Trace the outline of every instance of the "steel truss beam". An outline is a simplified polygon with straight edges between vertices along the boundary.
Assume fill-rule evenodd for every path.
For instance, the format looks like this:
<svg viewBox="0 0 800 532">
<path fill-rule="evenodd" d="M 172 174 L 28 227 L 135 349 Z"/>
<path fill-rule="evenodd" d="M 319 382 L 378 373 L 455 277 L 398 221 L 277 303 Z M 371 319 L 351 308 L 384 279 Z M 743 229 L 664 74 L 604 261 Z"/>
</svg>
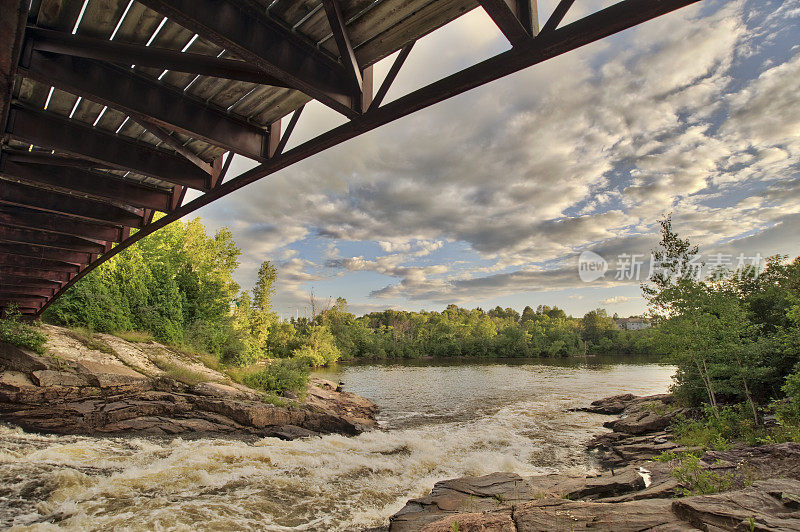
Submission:
<svg viewBox="0 0 800 532">
<path fill-rule="evenodd" d="M 84 252 L 57 250 L 52 248 L 25 244 L 0 242 L 0 253 L 5 253 L 34 258 L 38 258 L 54 260 L 75 264 L 87 264 L 91 262 L 91 254 Z"/>
<path fill-rule="evenodd" d="M 298 35 L 283 27 L 267 16 L 242 4 L 227 0 L 140 0 L 141 3 L 256 66 L 269 75 L 311 96 L 326 105 L 350 117 L 358 116 L 358 98 L 352 89 L 348 74 L 341 65 L 314 47 L 302 41 Z"/>
<path fill-rule="evenodd" d="M 119 207 L 105 203 L 38 188 L 24 184 L 7 181 L 0 181 L 0 203 L 24 207 L 64 215 L 90 219 L 111 224 L 132 227 L 140 227 L 142 223 L 142 216 Z"/>
<path fill-rule="evenodd" d="M 5 130 L 5 124 L 10 108 L 15 81 L 19 58 L 21 52 L 25 26 L 30 4 L 28 0 L 0 0 L 0 46 L 0 137 Z"/>
<path fill-rule="evenodd" d="M 277 154 L 268 161 L 218 186 L 209 192 L 178 208 L 157 221 L 151 223 L 110 250 L 66 283 L 58 292 L 57 297 L 84 275 L 125 248 L 172 222 L 255 181 L 357 136 L 415 112 L 515 72 L 550 59 L 700 0 L 624 0 L 619 3 L 565 26 L 545 32 L 505 52 L 435 82 L 382 106 L 373 109 L 288 151 Z M 253 49 L 253 39 L 243 37 L 247 32 L 238 31 L 218 32 L 222 28 L 252 28 L 250 24 L 229 25 L 231 17 L 236 18 L 229 3 L 223 10 L 224 24 L 209 20 L 211 0 L 179 0 L 169 3 L 159 0 L 141 0 L 166 15 L 174 14 L 180 17 L 183 11 L 191 14 L 189 28 L 206 37 L 221 37 L 215 33 L 227 33 L 227 38 L 237 34 Z M 54 299 L 49 299 L 37 313 L 43 312 Z M 264 45 L 264 39 L 259 37 L 254 40 Z M 176 20 L 183 25 L 185 16 Z M 213 27 L 210 32 L 204 25 Z M 205 23 L 199 24 L 198 17 Z"/>
<path fill-rule="evenodd" d="M 25 288 L 44 289 L 52 291 L 53 293 L 60 287 L 62 283 L 55 281 L 22 277 L 4 274 L 2 279 L 0 281 L 0 286 L 12 289 L 15 287 Z"/>
<path fill-rule="evenodd" d="M 327 18 L 340 54 L 341 60 L 345 69 L 351 77 L 354 89 L 358 93 L 362 92 L 362 88 L 363 81 L 361 71 L 352 46 L 341 9 L 338 0 L 323 0 L 323 4 Z"/>
<path fill-rule="evenodd" d="M 89 240 L 93 245 L 97 242 L 118 242 L 122 240 L 122 232 L 121 228 L 59 215 L 17 207 L 0 205 L 0 225 L 77 237 Z"/>
<path fill-rule="evenodd" d="M 3 154 L 0 158 L 0 173 L 36 185 L 53 186 L 124 204 L 166 212 L 170 209 L 170 194 L 160 190 L 130 182 L 122 181 L 118 176 L 111 174 L 103 175 L 76 168 L 42 164 L 22 164 L 7 160 Z"/>
<path fill-rule="evenodd" d="M 85 58 L 33 51 L 27 57 L 23 56 L 20 67 L 26 76 L 41 82 L 121 111 L 134 117 L 144 116 L 160 127 L 168 128 L 222 147 L 258 161 L 266 161 L 265 150 L 266 136 L 263 130 L 189 99 L 181 92 L 172 89 L 157 81 L 119 67 Z"/>
<path fill-rule="evenodd" d="M 531 40 L 538 32 L 537 0 L 479 0 L 480 4 L 513 46 L 519 46 Z"/>
<path fill-rule="evenodd" d="M 105 167 L 134 172 L 168 182 L 184 185 L 200 190 L 209 190 L 209 174 L 184 158 L 153 147 L 144 143 L 131 140 L 65 119 L 58 118 L 49 113 L 38 112 L 15 104 L 11 110 L 7 126 L 8 133 L 11 137 L 24 142 L 65 152 L 96 161 Z"/>
<path fill-rule="evenodd" d="M 29 268 L 7 267 L 3 266 L 3 272 L 4 276 L 8 276 L 16 278 L 22 278 L 31 279 L 37 281 L 45 281 L 56 282 L 64 286 L 69 280 L 74 278 L 73 274 L 61 271 L 45 270 L 34 268 Z"/>
<path fill-rule="evenodd" d="M 0 252 L 0 266 L 19 268 L 27 268 L 57 272 L 76 273 L 81 270 L 81 265 L 60 261 L 45 259 L 33 258 Z"/>
<path fill-rule="evenodd" d="M 32 47 L 36 50 L 126 65 L 135 65 L 169 70 L 286 88 L 294 88 L 286 83 L 273 77 L 244 61 L 218 58 L 194 53 L 186 53 L 168 49 L 116 42 L 32 27 L 26 29 L 26 38 L 32 39 Z"/>
</svg>

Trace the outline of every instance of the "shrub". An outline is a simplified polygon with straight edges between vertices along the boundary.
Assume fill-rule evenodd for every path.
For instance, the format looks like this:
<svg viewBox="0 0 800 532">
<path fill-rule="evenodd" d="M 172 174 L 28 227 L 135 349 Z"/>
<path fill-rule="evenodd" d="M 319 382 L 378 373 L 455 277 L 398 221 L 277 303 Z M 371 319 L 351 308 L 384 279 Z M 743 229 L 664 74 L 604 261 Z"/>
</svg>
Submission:
<svg viewBox="0 0 800 532">
<path fill-rule="evenodd" d="M 10 306 L 6 309 L 4 318 L 0 320 L 0 341 L 6 342 L 20 347 L 25 348 L 40 354 L 44 354 L 47 340 L 47 336 L 39 329 L 37 325 L 26 323 L 21 320 L 21 314 L 15 306 Z"/>
<path fill-rule="evenodd" d="M 795 372 L 786 376 L 784 385 L 782 386 L 782 390 L 785 395 L 785 402 L 781 403 L 775 405 L 775 410 L 778 417 L 784 424 L 794 423 L 795 424 L 800 423 L 800 367 Z"/>
<path fill-rule="evenodd" d="M 681 493 L 686 496 L 690 495 L 711 494 L 717 493 L 731 489 L 734 484 L 734 478 L 733 474 L 719 474 L 704 468 L 700 465 L 700 458 L 693 454 L 688 454 L 677 467 L 673 468 L 672 475 L 683 485 L 680 489 Z"/>
<path fill-rule="evenodd" d="M 285 391 L 289 390 L 301 395 L 305 392 L 310 371 L 308 365 L 301 361 L 289 359 L 282 359 L 273 361 L 265 367 L 251 373 L 245 374 L 240 381 L 247 386 L 273 394 L 281 394 Z"/>
</svg>

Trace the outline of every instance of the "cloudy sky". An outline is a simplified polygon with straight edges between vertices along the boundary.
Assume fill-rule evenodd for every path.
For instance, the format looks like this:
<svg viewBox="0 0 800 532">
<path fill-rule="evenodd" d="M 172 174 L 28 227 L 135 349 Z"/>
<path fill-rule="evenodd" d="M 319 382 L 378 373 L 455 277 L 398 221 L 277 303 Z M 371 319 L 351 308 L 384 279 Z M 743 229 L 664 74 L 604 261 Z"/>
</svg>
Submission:
<svg viewBox="0 0 800 532">
<path fill-rule="evenodd" d="M 261 260 L 273 260 L 280 275 L 275 309 L 284 316 L 307 312 L 307 292 L 312 288 L 319 297 L 345 296 L 356 313 L 390 308 L 439 310 L 450 303 L 471 307 L 558 305 L 577 316 L 599 306 L 626 316 L 646 310 L 636 279 L 617 279 L 632 254 L 647 258 L 656 241 L 657 218 L 672 211 L 675 227 L 700 245 L 706 261 L 725 263 L 778 253 L 800 255 L 800 0 L 705 1 L 480 88 L 366 134 L 251 185 L 197 212 L 211 230 L 228 225 L 243 251 L 237 281 L 249 289 Z M 509 48 L 505 40 L 480 8 L 418 42 L 386 101 Z M 335 112 L 311 103 L 303 114 L 288 148 L 344 121 Z M 605 276 L 588 283 L 578 276 L 578 256 L 589 249 L 609 261 Z M 612 2 L 579 1 L 565 23 Z M 229 177 L 254 166 L 253 162 L 236 157 Z M 557 1 L 540 0 L 540 19 L 545 20 Z M 381 80 L 391 61 L 376 66 L 376 79 Z"/>
</svg>

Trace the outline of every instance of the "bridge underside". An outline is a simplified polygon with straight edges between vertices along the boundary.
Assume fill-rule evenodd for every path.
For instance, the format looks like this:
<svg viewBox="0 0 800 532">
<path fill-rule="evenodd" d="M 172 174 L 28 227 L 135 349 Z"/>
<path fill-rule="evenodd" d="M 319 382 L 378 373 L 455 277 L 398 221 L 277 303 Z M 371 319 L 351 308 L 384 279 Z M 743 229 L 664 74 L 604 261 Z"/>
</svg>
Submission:
<svg viewBox="0 0 800 532">
<path fill-rule="evenodd" d="M 626 0 L 566 25 L 561 23 L 575 0 L 562 0 L 541 24 L 535 0 L 0 0 L 0 133 L 0 309 L 14 303 L 23 313 L 35 316 L 86 273 L 121 250 L 163 226 L 235 190 L 326 149 L 425 107 L 697 1 L 693 0 Z M 479 6 L 489 15 L 511 44 L 510 50 L 385 104 L 383 100 L 416 40 Z M 344 115 L 349 121 L 289 150 L 284 149 L 305 104 L 313 99 Z M 258 161 L 256 168 L 225 180 L 233 153 Z M 373 80 L 372 65 L 399 51 L 385 80 Z M 183 205 L 188 188 L 203 194 Z M 156 211 L 167 214 L 153 222 Z"/>
</svg>

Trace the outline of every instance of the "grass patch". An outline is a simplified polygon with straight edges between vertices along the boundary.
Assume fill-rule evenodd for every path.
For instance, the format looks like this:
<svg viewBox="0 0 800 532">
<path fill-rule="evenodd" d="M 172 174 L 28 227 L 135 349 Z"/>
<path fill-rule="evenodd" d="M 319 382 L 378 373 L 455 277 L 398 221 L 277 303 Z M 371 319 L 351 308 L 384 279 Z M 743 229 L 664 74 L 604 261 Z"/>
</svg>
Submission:
<svg viewBox="0 0 800 532">
<path fill-rule="evenodd" d="M 738 442 L 754 445 L 788 442 L 800 442 L 800 423 L 790 419 L 782 419 L 780 424 L 769 426 L 755 424 L 747 404 L 720 407 L 716 411 L 708 406 L 699 419 L 676 418 L 672 426 L 675 442 L 687 447 L 698 447 L 704 450 L 726 450 Z"/>
<path fill-rule="evenodd" d="M 80 327 L 66 329 L 66 334 L 72 338 L 83 344 L 87 348 L 116 356 L 116 352 L 105 342 L 92 331 L 88 329 Z"/>
<path fill-rule="evenodd" d="M 9 343 L 16 346 L 28 349 L 40 354 L 44 354 L 46 350 L 45 345 L 48 339 L 46 334 L 42 332 L 37 323 L 29 323 L 22 321 L 21 314 L 15 306 L 9 306 L 6 310 L 4 317 L 0 321 L 0 341 Z"/>
<path fill-rule="evenodd" d="M 133 343 L 149 343 L 154 341 L 154 337 L 151 333 L 142 331 L 118 331 L 112 334 L 128 342 Z"/>
<path fill-rule="evenodd" d="M 154 356 L 151 360 L 158 368 L 165 372 L 166 376 L 176 381 L 192 386 L 203 382 L 207 382 L 211 380 L 208 376 L 200 372 L 191 369 L 164 358 Z"/>
<path fill-rule="evenodd" d="M 260 390 L 269 394 L 280 395 L 287 390 L 295 392 L 300 397 L 304 396 L 308 382 L 310 368 L 301 361 L 290 359 L 277 359 L 270 362 L 265 366 L 257 365 L 239 368 L 227 368 L 226 373 L 235 381 L 254 389 Z"/>
</svg>

